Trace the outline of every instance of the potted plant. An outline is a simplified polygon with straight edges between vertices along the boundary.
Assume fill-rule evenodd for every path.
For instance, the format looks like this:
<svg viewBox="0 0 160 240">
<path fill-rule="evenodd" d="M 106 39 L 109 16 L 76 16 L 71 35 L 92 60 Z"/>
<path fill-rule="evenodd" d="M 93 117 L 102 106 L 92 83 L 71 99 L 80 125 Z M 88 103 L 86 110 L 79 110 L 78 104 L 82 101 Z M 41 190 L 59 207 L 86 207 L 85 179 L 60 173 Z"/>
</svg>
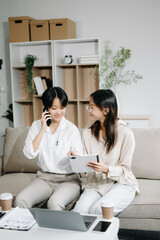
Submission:
<svg viewBox="0 0 160 240">
<path fill-rule="evenodd" d="M 27 90 L 29 93 L 32 100 L 33 96 L 33 95 L 35 91 L 35 88 L 33 88 L 32 80 L 33 74 L 33 69 L 32 71 L 34 64 L 35 60 L 39 59 L 35 56 L 28 54 L 24 57 L 24 63 L 26 68 L 25 69 L 26 74 L 27 86 Z"/>
<path fill-rule="evenodd" d="M 141 79 L 143 79 L 141 75 L 135 73 L 135 70 L 127 70 L 125 71 L 127 60 L 131 58 L 131 50 L 124 47 L 122 47 L 113 54 L 113 52 L 110 48 L 110 42 L 106 40 L 104 48 L 104 53 L 102 56 L 100 60 L 100 68 L 96 67 L 96 70 L 99 74 L 100 81 L 103 88 L 111 88 L 122 83 L 126 85 L 131 83 L 132 82 L 136 82 Z"/>
</svg>

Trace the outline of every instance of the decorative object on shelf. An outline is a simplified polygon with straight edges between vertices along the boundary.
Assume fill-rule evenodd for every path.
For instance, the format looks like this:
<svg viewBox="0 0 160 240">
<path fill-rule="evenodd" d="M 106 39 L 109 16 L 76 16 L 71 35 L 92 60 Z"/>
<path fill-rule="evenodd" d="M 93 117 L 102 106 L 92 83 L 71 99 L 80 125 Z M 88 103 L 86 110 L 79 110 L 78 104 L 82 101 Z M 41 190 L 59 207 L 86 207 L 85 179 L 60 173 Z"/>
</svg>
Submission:
<svg viewBox="0 0 160 240">
<path fill-rule="evenodd" d="M 101 58 L 100 61 L 100 70 L 97 66 L 95 69 L 99 74 L 100 81 L 103 88 L 109 88 L 113 87 L 122 83 L 126 85 L 133 83 L 131 82 L 136 82 L 141 79 L 143 79 L 144 78 L 140 75 L 135 73 L 135 70 L 123 70 L 125 69 L 127 60 L 131 58 L 131 50 L 124 47 L 120 47 L 120 49 L 116 51 L 115 55 L 110 48 L 110 42 L 106 40 L 104 48 L 104 53 Z"/>
<path fill-rule="evenodd" d="M 85 55 L 81 56 L 77 59 L 77 62 L 80 64 L 99 64 L 99 55 L 91 55 L 83 56 Z"/>
<path fill-rule="evenodd" d="M 9 105 L 9 106 L 7 110 L 6 111 L 5 115 L 3 115 L 0 117 L 6 118 L 12 122 L 13 122 L 13 107 L 12 103 L 10 104 Z"/>
<path fill-rule="evenodd" d="M 66 55 L 64 59 L 64 63 L 67 64 L 71 64 L 73 61 L 72 55 Z"/>
<path fill-rule="evenodd" d="M 34 55 L 27 54 L 24 58 L 24 63 L 26 67 L 25 71 L 26 71 L 27 88 L 27 90 L 29 93 L 32 100 L 33 96 L 33 95 L 35 91 L 35 88 L 33 88 L 32 79 L 33 73 L 32 69 L 34 65 L 34 62 L 38 59 L 37 56 L 32 56 Z"/>
<path fill-rule="evenodd" d="M 39 76 L 37 76 L 33 78 L 34 80 L 35 85 L 38 95 L 42 95 L 45 89 L 44 90 L 44 86 L 42 82 L 42 78 Z"/>
</svg>

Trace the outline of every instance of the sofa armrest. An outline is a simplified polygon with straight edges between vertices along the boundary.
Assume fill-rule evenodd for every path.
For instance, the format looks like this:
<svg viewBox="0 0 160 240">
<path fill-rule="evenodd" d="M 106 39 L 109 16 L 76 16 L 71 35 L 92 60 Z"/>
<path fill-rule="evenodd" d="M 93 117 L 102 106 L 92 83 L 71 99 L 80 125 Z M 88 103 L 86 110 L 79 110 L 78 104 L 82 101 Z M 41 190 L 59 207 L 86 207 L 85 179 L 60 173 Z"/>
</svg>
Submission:
<svg viewBox="0 0 160 240">
<path fill-rule="evenodd" d="M 0 177 L 2 174 L 2 156 L 0 156 Z"/>
</svg>

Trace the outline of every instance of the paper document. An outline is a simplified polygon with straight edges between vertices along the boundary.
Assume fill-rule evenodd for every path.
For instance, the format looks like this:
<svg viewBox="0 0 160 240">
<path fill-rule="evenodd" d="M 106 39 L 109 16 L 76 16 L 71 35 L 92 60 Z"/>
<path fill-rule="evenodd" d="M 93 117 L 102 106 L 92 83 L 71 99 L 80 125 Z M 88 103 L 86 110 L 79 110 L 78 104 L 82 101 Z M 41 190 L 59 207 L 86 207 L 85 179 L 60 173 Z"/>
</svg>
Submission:
<svg viewBox="0 0 160 240">
<path fill-rule="evenodd" d="M 95 170 L 90 167 L 86 166 L 87 163 L 91 161 L 94 161 L 99 162 L 99 158 L 98 155 L 94 154 L 96 155 L 88 155 L 74 156 L 70 156 L 69 160 L 71 165 L 72 171 L 76 173 L 89 172 L 95 172 Z"/>
<path fill-rule="evenodd" d="M 16 207 L 8 213 L 2 218 L 1 217 L 0 224 L 0 228 L 6 229 L 21 230 L 27 230 L 31 228 L 36 222 L 32 215 L 28 209 L 24 209 L 22 208 Z"/>
</svg>

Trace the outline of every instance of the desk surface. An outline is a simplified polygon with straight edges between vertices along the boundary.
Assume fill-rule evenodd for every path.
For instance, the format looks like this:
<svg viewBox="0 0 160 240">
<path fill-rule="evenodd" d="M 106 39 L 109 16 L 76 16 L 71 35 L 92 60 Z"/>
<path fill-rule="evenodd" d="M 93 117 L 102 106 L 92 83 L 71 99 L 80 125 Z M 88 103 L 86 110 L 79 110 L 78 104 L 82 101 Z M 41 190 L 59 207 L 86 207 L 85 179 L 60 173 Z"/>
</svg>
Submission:
<svg viewBox="0 0 160 240">
<path fill-rule="evenodd" d="M 56 239 L 59 240 L 98 240 L 107 240 L 105 239 L 112 240 L 116 240 L 118 239 L 117 235 L 119 228 L 119 219 L 114 217 L 112 220 L 112 224 L 109 227 L 106 232 L 93 232 L 92 229 L 96 226 L 97 222 L 102 218 L 99 217 L 95 222 L 91 228 L 86 232 L 75 231 L 67 230 L 44 228 L 40 227 L 36 224 L 29 230 L 28 231 L 24 231 L 8 230 L 0 229 L 0 240 L 33 240 L 31 239 L 38 240 L 45 240 L 43 239 L 52 240 Z"/>
</svg>

